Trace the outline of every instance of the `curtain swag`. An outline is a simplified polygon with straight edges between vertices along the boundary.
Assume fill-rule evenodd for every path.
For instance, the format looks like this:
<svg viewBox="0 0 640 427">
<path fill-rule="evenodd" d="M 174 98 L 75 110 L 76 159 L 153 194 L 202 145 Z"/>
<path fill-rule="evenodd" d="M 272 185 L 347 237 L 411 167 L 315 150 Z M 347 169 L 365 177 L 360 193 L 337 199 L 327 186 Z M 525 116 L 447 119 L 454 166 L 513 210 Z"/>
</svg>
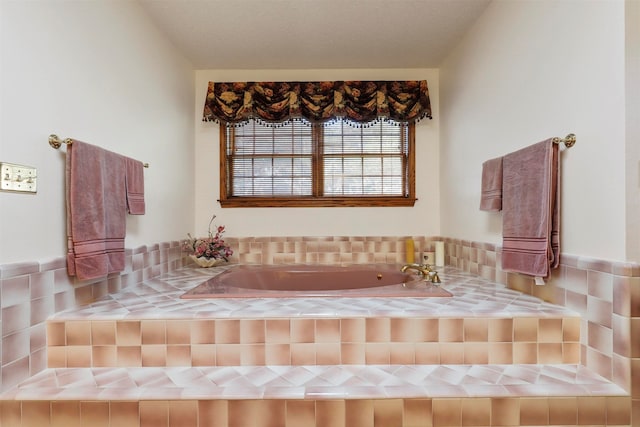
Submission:
<svg viewBox="0 0 640 427">
<path fill-rule="evenodd" d="M 382 120 L 405 124 L 432 117 L 427 82 L 423 81 L 351 81 L 321 82 L 233 82 L 221 83 L 209 82 L 207 96 L 204 108 L 203 121 L 212 121 L 229 126 L 245 123 L 250 119 L 255 119 L 267 124 L 277 125 L 289 121 L 303 118 L 315 125 L 320 125 L 333 119 L 341 118 L 357 126 L 363 126 L 369 123 Z"/>
</svg>

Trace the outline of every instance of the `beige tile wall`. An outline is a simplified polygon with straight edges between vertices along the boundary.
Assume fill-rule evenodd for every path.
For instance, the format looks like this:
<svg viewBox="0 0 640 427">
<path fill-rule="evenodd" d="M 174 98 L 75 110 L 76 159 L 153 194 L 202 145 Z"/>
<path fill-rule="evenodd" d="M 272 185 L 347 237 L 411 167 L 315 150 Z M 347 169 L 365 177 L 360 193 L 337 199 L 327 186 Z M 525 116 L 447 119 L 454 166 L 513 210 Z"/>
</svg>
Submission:
<svg viewBox="0 0 640 427">
<path fill-rule="evenodd" d="M 500 268 L 500 248 L 492 244 L 434 237 L 411 236 L 415 242 L 416 258 L 423 251 L 434 251 L 433 240 L 446 241 L 446 263 L 494 281 L 578 311 L 582 316 L 581 334 L 582 362 L 632 392 L 635 419 L 640 419 L 640 340 L 632 340 L 640 327 L 640 265 L 591 259 L 562 254 L 560 268 L 555 271 L 546 286 L 535 286 L 529 278 L 503 272 Z M 59 311 L 86 303 L 109 293 L 180 267 L 184 261 L 177 241 L 127 250 L 127 269 L 122 273 L 93 283 L 78 283 L 67 276 L 63 257 L 47 262 L 25 262 L 0 266 L 0 320 L 2 332 L 0 371 L 1 389 L 6 389 L 46 367 L 46 318 Z M 405 262 L 405 236 L 396 237 L 289 237 L 228 239 L 236 251 L 234 258 L 239 263 L 332 263 Z"/>
<path fill-rule="evenodd" d="M 581 316 L 581 360 L 583 364 L 631 392 L 635 424 L 640 426 L 640 341 L 636 338 L 640 332 L 640 265 L 636 263 L 614 262 L 561 254 L 559 268 L 553 271 L 545 286 L 536 286 L 532 278 L 502 271 L 500 267 L 501 251 L 496 245 L 452 239 L 446 239 L 447 263 L 496 282 L 505 284 L 510 287 L 577 311 Z"/>
<path fill-rule="evenodd" d="M 233 241 L 238 249 L 236 254 L 240 262 L 271 263 L 307 262 L 327 263 L 346 262 L 387 262 L 402 263 L 406 259 L 405 240 L 410 237 L 415 241 L 415 258 L 419 259 L 422 252 L 434 250 L 436 240 L 445 240 L 445 263 L 507 286 L 577 311 L 581 316 L 581 362 L 587 366 L 631 392 L 633 400 L 633 409 L 638 415 L 635 419 L 640 421 L 640 340 L 631 340 L 640 330 L 640 265 L 635 263 L 615 262 L 561 254 L 559 269 L 554 270 L 545 286 L 536 286 L 530 277 L 501 271 L 501 247 L 493 244 L 438 237 L 404 236 L 400 237 L 340 237 L 306 238 L 294 237 L 246 238 Z"/>
<path fill-rule="evenodd" d="M 47 322 L 49 340 L 47 351 L 48 367 L 109 367 L 281 365 L 386 364 L 508 364 L 566 363 L 575 364 L 580 362 L 580 322 L 578 317 L 554 318 L 469 318 L 465 319 L 403 318 L 371 318 L 228 319 L 104 320 L 64 320 Z"/>
<path fill-rule="evenodd" d="M 67 275 L 65 258 L 61 257 L 50 261 L 17 263 L 0 265 L 0 322 L 2 333 L 0 344 L 0 390 L 6 390 L 47 367 L 46 319 L 55 313 L 85 304 L 106 295 L 182 266 L 183 258 L 178 241 L 126 250 L 126 267 L 122 273 L 112 275 L 102 280 L 79 282 Z"/>
<path fill-rule="evenodd" d="M 501 426 L 505 427 L 526 426 L 630 426 L 626 397 L 585 397 L 484 398 L 387 399 L 321 400 L 244 400 L 116 401 L 107 402 L 75 401 L 6 401 L 2 402 L 0 422 L 4 425 L 20 425 L 28 427 L 80 425 L 84 426 L 137 427 L 234 427 L 238 426 L 309 427 L 410 427 L 421 426 L 444 427 Z"/>
<path fill-rule="evenodd" d="M 355 264 L 374 263 L 403 263 L 406 259 L 406 240 L 412 238 L 414 242 L 414 259 L 419 261 L 421 252 L 435 250 L 434 238 L 430 239 L 423 236 L 396 236 L 374 237 L 354 236 L 352 237 L 275 237 L 226 239 L 234 248 L 234 260 L 240 263 L 273 264 L 307 263 L 316 264 L 328 264 L 351 263 Z"/>
</svg>

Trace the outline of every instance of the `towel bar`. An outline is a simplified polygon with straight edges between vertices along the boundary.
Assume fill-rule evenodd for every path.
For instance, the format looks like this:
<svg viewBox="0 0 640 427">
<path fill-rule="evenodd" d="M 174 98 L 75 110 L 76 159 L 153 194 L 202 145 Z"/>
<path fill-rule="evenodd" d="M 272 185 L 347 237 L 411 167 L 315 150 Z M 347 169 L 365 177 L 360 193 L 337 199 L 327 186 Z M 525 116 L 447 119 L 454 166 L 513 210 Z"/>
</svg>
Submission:
<svg viewBox="0 0 640 427">
<path fill-rule="evenodd" d="M 71 145 L 74 141 L 70 138 L 65 138 L 64 140 L 60 139 L 60 137 L 54 134 L 51 134 L 48 139 L 49 143 L 49 145 L 55 149 L 59 149 L 60 148 L 62 144 Z M 145 163 L 142 165 L 146 168 L 150 167 L 148 163 Z"/>
<path fill-rule="evenodd" d="M 564 143 L 565 147 L 567 148 L 571 148 L 576 142 L 576 135 L 572 133 L 570 133 L 564 138 L 554 137 L 552 140 L 554 144 L 557 144 Z"/>
</svg>

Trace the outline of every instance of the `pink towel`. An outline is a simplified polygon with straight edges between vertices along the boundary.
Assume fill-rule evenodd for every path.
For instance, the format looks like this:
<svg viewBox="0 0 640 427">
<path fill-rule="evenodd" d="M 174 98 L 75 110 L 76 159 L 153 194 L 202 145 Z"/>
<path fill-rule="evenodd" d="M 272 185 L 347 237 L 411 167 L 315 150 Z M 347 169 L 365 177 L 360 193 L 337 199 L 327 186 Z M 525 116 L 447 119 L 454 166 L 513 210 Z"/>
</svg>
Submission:
<svg viewBox="0 0 640 427">
<path fill-rule="evenodd" d="M 67 267 L 69 275 L 76 276 L 81 280 L 105 277 L 110 273 L 124 270 L 125 263 L 124 250 L 126 205 L 125 186 L 125 158 L 115 153 L 78 141 L 74 141 L 67 147 L 66 166 L 67 218 L 68 252 L 67 257 Z"/>
<path fill-rule="evenodd" d="M 503 231 L 502 270 L 512 271 L 539 277 L 548 277 L 551 268 L 559 266 L 559 225 L 558 146 L 549 139 L 507 155 L 503 159 Z"/>
<path fill-rule="evenodd" d="M 496 212 L 502 210 L 502 196 L 503 158 L 499 157 L 484 162 L 482 166 L 481 200 L 480 205 L 480 210 L 487 211 L 492 211 Z"/>
<path fill-rule="evenodd" d="M 127 207 L 129 214 L 136 215 L 141 215 L 145 214 L 144 185 L 144 174 L 142 162 L 126 157 L 125 159 L 126 165 L 126 173 L 125 178 Z"/>
</svg>

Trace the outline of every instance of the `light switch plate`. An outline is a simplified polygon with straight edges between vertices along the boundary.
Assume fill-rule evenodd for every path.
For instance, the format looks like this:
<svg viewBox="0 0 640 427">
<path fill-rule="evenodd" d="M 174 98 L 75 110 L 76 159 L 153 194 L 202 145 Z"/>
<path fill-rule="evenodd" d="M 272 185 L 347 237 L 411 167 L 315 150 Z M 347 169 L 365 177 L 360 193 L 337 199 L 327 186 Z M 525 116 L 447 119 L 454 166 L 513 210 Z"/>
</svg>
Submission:
<svg viewBox="0 0 640 427">
<path fill-rule="evenodd" d="M 23 192 L 36 193 L 37 189 L 37 177 L 36 168 L 34 167 L 2 162 L 4 163 L 0 163 L 0 190 L 6 191 Z"/>
</svg>

